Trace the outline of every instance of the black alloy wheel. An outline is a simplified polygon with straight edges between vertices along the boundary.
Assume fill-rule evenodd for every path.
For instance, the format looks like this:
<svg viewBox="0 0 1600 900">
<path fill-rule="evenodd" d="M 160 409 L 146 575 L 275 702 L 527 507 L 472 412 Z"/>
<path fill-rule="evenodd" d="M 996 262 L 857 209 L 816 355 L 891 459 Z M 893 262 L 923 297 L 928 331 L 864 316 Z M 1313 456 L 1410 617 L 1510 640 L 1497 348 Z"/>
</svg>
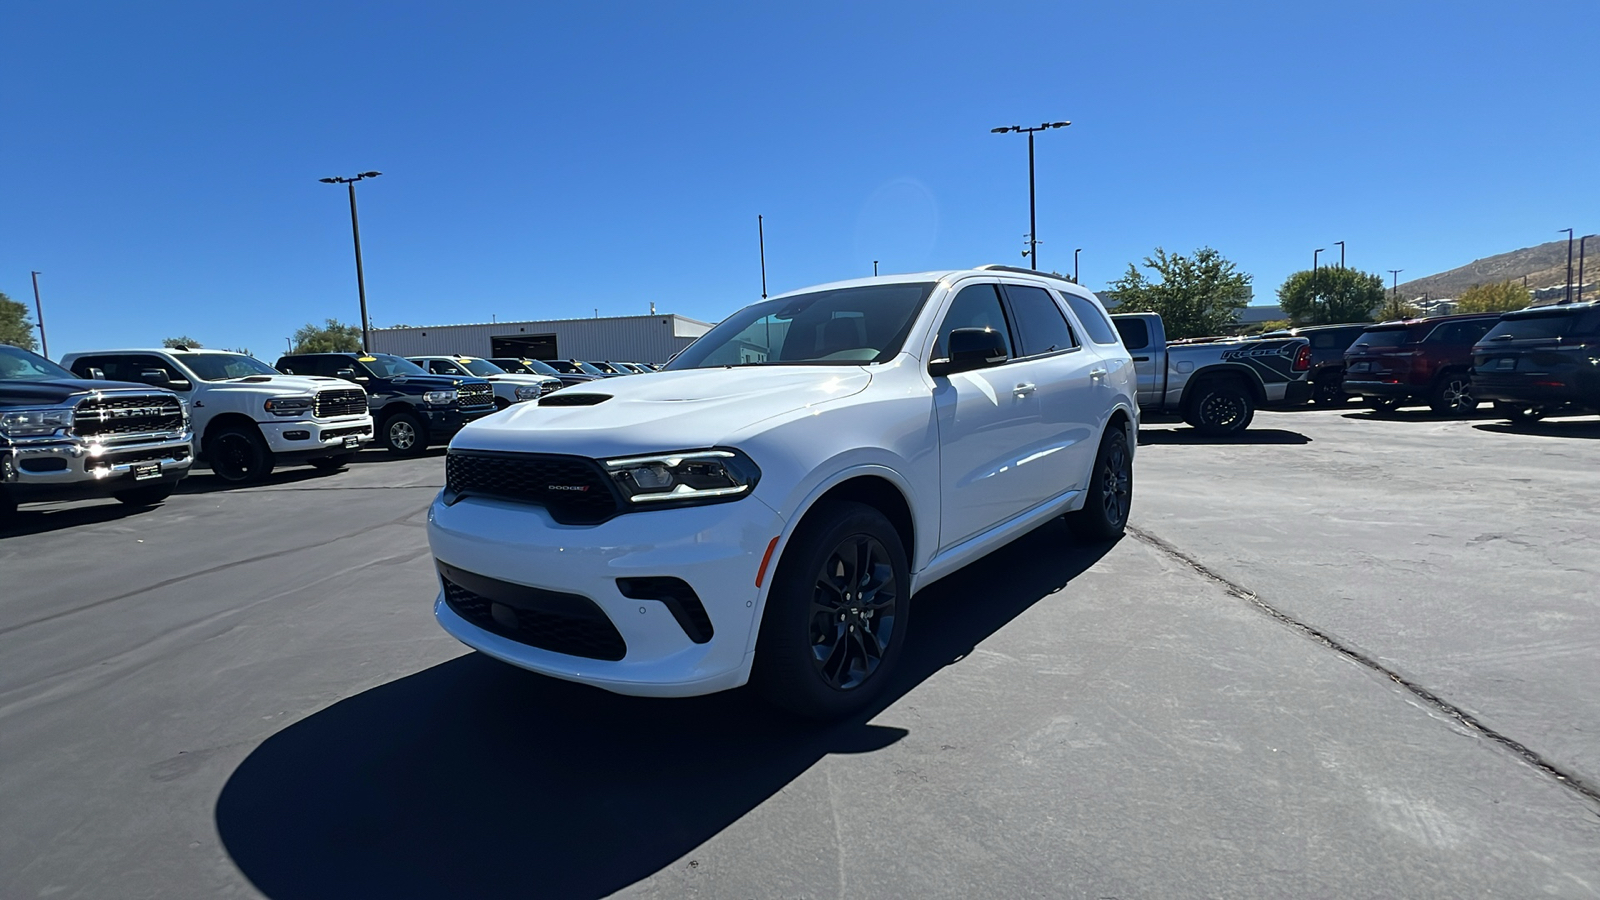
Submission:
<svg viewBox="0 0 1600 900">
<path fill-rule="evenodd" d="M 147 486 L 118 492 L 114 494 L 115 499 L 130 506 L 141 507 L 155 506 L 165 501 L 173 492 L 176 484 L 160 484 Z"/>
<path fill-rule="evenodd" d="M 898 535 L 886 517 L 876 508 L 856 502 L 830 501 L 810 510 L 777 565 L 763 617 L 751 682 L 770 702 L 808 718 L 831 719 L 849 715 L 866 708 L 883 692 L 901 652 L 908 620 L 910 576 L 906 556 Z"/>
<path fill-rule="evenodd" d="M 1213 382 L 1196 388 L 1192 406 L 1192 425 L 1204 435 L 1215 437 L 1234 435 L 1245 430 L 1253 419 L 1254 409 L 1250 396 L 1236 384 L 1229 382 Z"/>
<path fill-rule="evenodd" d="M 1470 376 L 1464 372 L 1447 372 L 1438 382 L 1430 399 L 1430 406 L 1435 413 L 1441 415 L 1464 415 L 1477 408 L 1478 402 L 1472 395 Z"/>
<path fill-rule="evenodd" d="M 252 426 L 231 425 L 224 427 L 206 440 L 207 452 L 211 467 L 216 475 L 229 483 L 240 484 L 261 480 L 269 474 L 273 467 L 272 453 L 257 429 Z"/>
<path fill-rule="evenodd" d="M 1099 541 L 1119 539 L 1124 533 L 1131 508 L 1133 484 L 1132 457 L 1123 428 L 1112 426 L 1106 431 L 1098 451 L 1083 508 L 1067 517 L 1075 534 L 1082 539 Z"/>
</svg>

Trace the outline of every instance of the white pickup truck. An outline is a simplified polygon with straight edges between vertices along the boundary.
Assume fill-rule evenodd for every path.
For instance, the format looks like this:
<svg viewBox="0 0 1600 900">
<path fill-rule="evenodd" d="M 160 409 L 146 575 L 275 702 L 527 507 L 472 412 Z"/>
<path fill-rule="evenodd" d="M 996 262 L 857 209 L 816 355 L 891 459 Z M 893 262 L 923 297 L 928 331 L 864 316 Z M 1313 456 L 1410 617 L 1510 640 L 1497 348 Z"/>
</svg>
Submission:
<svg viewBox="0 0 1600 900">
<path fill-rule="evenodd" d="M 991 267 L 839 282 L 775 297 L 733 313 L 652 377 L 593 381 L 469 424 L 454 438 L 446 457 L 446 485 L 428 511 L 428 534 L 441 588 L 433 611 L 444 629 L 465 643 L 509 664 L 627 694 L 661 696 L 703 695 L 753 681 L 772 701 L 805 715 L 831 718 L 873 703 L 901 652 L 915 591 L 1062 513 L 1089 539 L 1120 536 L 1129 512 L 1138 417 L 1133 366 L 1096 297 L 1075 285 L 1022 270 Z"/>
<path fill-rule="evenodd" d="M 365 390 L 336 378 L 285 375 L 251 356 L 227 351 L 179 348 L 71 352 L 61 362 L 81 378 L 141 383 L 172 390 L 188 402 L 199 457 L 227 482 L 244 483 L 264 479 L 276 465 L 303 462 L 324 470 L 336 470 L 375 436 Z"/>
<path fill-rule="evenodd" d="M 1161 317 L 1154 313 L 1130 313 L 1111 316 L 1138 373 L 1138 400 L 1141 410 L 1150 415 L 1177 415 L 1201 433 L 1211 436 L 1226 436 L 1246 430 L 1256 409 L 1264 406 L 1302 404 L 1310 398 L 1312 386 L 1307 377 L 1311 360 L 1310 342 L 1304 337 L 1203 339 L 1192 342 L 1167 342 Z"/>
</svg>

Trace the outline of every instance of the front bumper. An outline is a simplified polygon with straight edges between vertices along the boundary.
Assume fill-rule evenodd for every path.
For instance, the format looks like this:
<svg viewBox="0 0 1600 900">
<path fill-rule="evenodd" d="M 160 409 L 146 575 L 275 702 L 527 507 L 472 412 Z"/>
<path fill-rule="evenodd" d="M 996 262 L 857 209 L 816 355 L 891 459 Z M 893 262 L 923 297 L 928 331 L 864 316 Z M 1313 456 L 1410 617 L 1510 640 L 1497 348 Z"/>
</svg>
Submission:
<svg viewBox="0 0 1600 900">
<path fill-rule="evenodd" d="M 327 455 L 337 453 L 354 452 L 374 440 L 373 419 L 369 414 L 320 420 L 312 419 L 265 421 L 257 422 L 269 447 L 275 455 L 282 457 Z M 356 441 L 357 447 L 351 448 L 345 445 L 353 437 Z"/>
<path fill-rule="evenodd" d="M 747 680 L 762 592 L 754 584 L 767 544 L 781 532 L 783 523 L 774 511 L 752 496 L 731 503 L 624 514 L 596 526 L 566 526 L 554 522 L 542 507 L 468 497 L 449 507 L 437 498 L 428 512 L 428 538 L 437 561 L 472 574 L 527 587 L 581 596 L 593 602 L 620 634 L 627 649 L 620 660 L 593 659 L 538 648 L 481 628 L 451 609 L 442 587 L 434 605 L 439 625 L 462 642 L 504 662 L 547 675 L 630 695 L 671 697 L 704 694 L 737 687 Z M 626 598 L 618 587 L 617 578 L 679 577 L 694 590 L 711 622 L 712 638 L 696 644 L 663 602 Z"/>
<path fill-rule="evenodd" d="M 445 444 L 467 424 L 492 414 L 498 411 L 493 405 L 466 409 L 456 408 L 431 409 L 425 408 L 420 410 L 426 425 L 430 444 Z"/>
<path fill-rule="evenodd" d="M 175 484 L 187 474 L 193 464 L 192 435 L 186 432 L 172 437 L 110 445 L 70 439 L 42 442 L 22 442 L 0 451 L 0 483 L 8 496 L 19 501 L 63 500 L 110 496 L 123 491 L 161 484 Z"/>
</svg>

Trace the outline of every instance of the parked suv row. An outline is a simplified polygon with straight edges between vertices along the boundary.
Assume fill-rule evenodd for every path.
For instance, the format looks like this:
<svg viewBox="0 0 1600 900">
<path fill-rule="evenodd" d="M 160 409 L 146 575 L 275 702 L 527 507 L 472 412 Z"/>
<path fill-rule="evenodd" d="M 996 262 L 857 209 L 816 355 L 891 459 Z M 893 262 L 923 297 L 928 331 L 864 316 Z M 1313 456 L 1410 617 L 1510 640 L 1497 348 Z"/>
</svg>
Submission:
<svg viewBox="0 0 1600 900">
<path fill-rule="evenodd" d="M 1477 407 L 1479 400 L 1472 395 L 1472 348 L 1500 319 L 1499 312 L 1393 321 L 1367 326 L 1345 352 L 1343 390 L 1361 397 L 1378 412 L 1389 412 L 1409 403 L 1425 402 L 1438 414 L 1463 414 Z"/>
</svg>

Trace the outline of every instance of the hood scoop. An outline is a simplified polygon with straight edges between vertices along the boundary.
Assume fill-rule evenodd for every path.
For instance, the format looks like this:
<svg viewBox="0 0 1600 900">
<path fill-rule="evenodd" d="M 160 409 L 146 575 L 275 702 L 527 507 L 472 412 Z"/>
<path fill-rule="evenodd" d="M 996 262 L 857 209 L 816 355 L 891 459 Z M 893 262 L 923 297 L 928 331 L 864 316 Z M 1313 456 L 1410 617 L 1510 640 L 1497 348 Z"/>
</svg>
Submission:
<svg viewBox="0 0 1600 900">
<path fill-rule="evenodd" d="M 276 376 L 264 375 L 252 375 L 236 379 L 236 383 L 265 383 L 273 381 Z"/>
<path fill-rule="evenodd" d="M 537 401 L 539 406 L 565 406 L 569 407 L 582 406 L 594 406 L 611 399 L 611 395 L 591 393 L 575 393 L 562 392 L 543 397 Z"/>
</svg>

